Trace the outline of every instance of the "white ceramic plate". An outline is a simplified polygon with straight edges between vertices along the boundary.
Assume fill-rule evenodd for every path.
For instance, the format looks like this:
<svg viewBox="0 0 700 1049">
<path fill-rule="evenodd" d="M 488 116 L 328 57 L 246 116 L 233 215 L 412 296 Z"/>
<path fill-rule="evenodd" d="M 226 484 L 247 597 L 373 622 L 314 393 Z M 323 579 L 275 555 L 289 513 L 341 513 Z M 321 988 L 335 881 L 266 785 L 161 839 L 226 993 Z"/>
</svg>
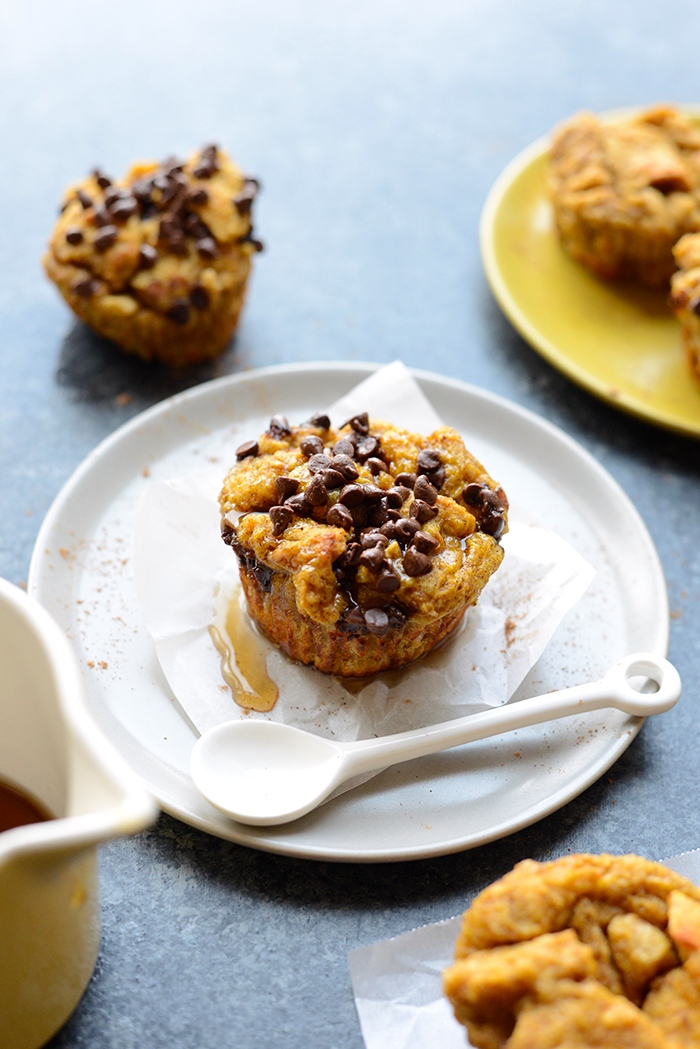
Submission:
<svg viewBox="0 0 700 1049">
<path fill-rule="evenodd" d="M 374 365 L 342 363 L 282 366 L 215 380 L 166 400 L 124 425 L 90 454 L 58 495 L 41 529 L 30 568 L 29 591 L 47 607 L 71 637 L 83 669 L 88 700 L 95 718 L 167 812 L 209 833 L 267 851 L 328 860 L 372 862 L 420 858 L 457 851 L 500 838 L 553 812 L 591 784 L 619 757 L 639 729 L 640 721 L 611 710 L 526 730 L 396 766 L 296 822 L 279 828 L 248 828 L 228 820 L 199 796 L 188 775 L 188 761 L 196 737 L 177 711 L 141 619 L 131 572 L 131 545 L 136 509 L 147 484 L 218 463 L 224 476 L 238 444 L 265 429 L 272 414 L 283 413 L 296 423 L 340 397 L 374 369 Z M 545 652 L 513 700 L 598 677 L 621 655 L 643 649 L 666 655 L 669 619 L 665 585 L 657 554 L 639 515 L 611 477 L 577 444 L 543 420 L 491 394 L 426 372 L 413 373 L 445 423 L 461 431 L 470 449 L 502 483 L 509 496 L 545 526 L 553 528 L 597 568 L 597 575 L 589 590 L 560 625 Z"/>
</svg>

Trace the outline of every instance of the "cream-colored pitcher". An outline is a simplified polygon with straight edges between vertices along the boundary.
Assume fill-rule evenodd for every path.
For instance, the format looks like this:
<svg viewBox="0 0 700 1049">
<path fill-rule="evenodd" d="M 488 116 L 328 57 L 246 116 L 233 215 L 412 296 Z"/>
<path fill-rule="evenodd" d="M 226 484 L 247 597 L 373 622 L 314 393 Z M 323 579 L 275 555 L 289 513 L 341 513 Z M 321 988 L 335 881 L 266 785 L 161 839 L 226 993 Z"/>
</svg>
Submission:
<svg viewBox="0 0 700 1049">
<path fill-rule="evenodd" d="M 155 804 L 91 719 L 84 700 L 82 679 L 71 645 L 49 613 L 20 589 L 0 579 L 0 778 L 35 799 L 54 818 L 0 832 L 0 1049 L 38 1049 L 61 1027 L 74 1009 L 89 982 L 96 960 L 101 935 L 96 846 L 109 839 L 138 831 L 155 819 Z"/>
</svg>

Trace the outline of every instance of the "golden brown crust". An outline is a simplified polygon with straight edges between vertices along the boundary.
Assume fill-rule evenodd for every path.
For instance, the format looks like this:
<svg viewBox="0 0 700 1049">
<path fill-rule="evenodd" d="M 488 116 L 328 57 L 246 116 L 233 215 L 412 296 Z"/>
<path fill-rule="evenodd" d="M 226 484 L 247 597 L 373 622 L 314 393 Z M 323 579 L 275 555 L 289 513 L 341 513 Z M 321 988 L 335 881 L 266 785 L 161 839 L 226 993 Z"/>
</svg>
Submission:
<svg viewBox="0 0 700 1049">
<path fill-rule="evenodd" d="M 671 106 L 657 106 L 629 120 L 604 123 L 591 113 L 582 112 L 555 131 L 550 153 L 548 188 L 562 245 L 576 259 L 599 276 L 610 279 L 632 279 L 649 286 L 664 287 L 675 269 L 671 249 L 681 236 L 700 229 L 700 128 Z"/>
<path fill-rule="evenodd" d="M 220 497 L 222 516 L 240 515 L 235 522 L 224 526 L 224 537 L 239 554 L 241 577 L 252 613 L 270 636 L 290 657 L 332 674 L 362 676 L 413 662 L 453 631 L 501 562 L 503 553 L 498 541 L 507 528 L 507 498 L 451 428 L 441 427 L 426 438 L 381 422 L 358 417 L 336 430 L 327 419 L 293 428 L 275 416 L 267 433 L 238 449 L 239 460 L 226 477 Z"/>
<path fill-rule="evenodd" d="M 471 1042 L 479 1049 L 546 1049 L 551 1046 L 627 1046 L 636 1049 L 679 1049 L 697 1045 L 700 1038 L 700 889 L 662 865 L 634 856 L 591 855 L 581 854 L 542 864 L 527 859 L 479 895 L 465 914 L 455 953 L 455 963 L 444 972 L 444 987 L 459 1020 L 467 1027 Z"/>
<path fill-rule="evenodd" d="M 134 164 L 122 180 L 112 181 L 98 172 L 68 189 L 44 259 L 45 270 L 75 313 L 97 333 L 113 340 L 126 352 L 172 365 L 187 365 L 220 354 L 232 336 L 244 299 L 251 254 L 262 246 L 252 238 L 251 209 L 258 182 L 245 178 L 223 151 L 210 147 L 181 164 L 175 161 Z"/>
</svg>

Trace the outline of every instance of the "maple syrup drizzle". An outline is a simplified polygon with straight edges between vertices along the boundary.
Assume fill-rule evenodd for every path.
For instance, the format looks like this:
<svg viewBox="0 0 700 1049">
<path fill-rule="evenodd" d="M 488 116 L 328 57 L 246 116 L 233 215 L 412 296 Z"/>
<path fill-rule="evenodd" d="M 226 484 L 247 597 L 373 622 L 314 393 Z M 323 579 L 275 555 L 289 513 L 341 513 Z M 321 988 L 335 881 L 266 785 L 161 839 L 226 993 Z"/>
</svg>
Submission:
<svg viewBox="0 0 700 1049">
<path fill-rule="evenodd" d="M 279 693 L 278 687 L 266 672 L 267 645 L 251 624 L 241 604 L 239 593 L 235 593 L 227 599 L 219 595 L 216 604 L 214 621 L 209 628 L 212 640 L 221 657 L 222 676 L 231 689 L 235 701 L 240 707 L 263 713 L 271 710 L 277 701 Z"/>
</svg>

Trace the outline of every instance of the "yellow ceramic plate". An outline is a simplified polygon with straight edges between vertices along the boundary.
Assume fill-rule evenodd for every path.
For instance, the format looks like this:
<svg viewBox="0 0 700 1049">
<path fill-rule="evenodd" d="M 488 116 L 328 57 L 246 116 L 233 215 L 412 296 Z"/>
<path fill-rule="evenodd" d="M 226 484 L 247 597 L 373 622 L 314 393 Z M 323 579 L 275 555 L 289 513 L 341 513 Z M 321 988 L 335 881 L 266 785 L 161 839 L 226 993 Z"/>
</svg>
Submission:
<svg viewBox="0 0 700 1049">
<path fill-rule="evenodd" d="M 483 208 L 480 235 L 483 265 L 493 293 L 511 323 L 540 354 L 571 379 L 614 406 L 660 426 L 694 437 L 700 437 L 700 384 L 693 378 L 681 347 L 679 326 L 667 304 L 667 293 L 602 282 L 565 254 L 559 243 L 545 187 L 547 140 L 539 140 L 514 159 L 495 183 Z"/>
</svg>

